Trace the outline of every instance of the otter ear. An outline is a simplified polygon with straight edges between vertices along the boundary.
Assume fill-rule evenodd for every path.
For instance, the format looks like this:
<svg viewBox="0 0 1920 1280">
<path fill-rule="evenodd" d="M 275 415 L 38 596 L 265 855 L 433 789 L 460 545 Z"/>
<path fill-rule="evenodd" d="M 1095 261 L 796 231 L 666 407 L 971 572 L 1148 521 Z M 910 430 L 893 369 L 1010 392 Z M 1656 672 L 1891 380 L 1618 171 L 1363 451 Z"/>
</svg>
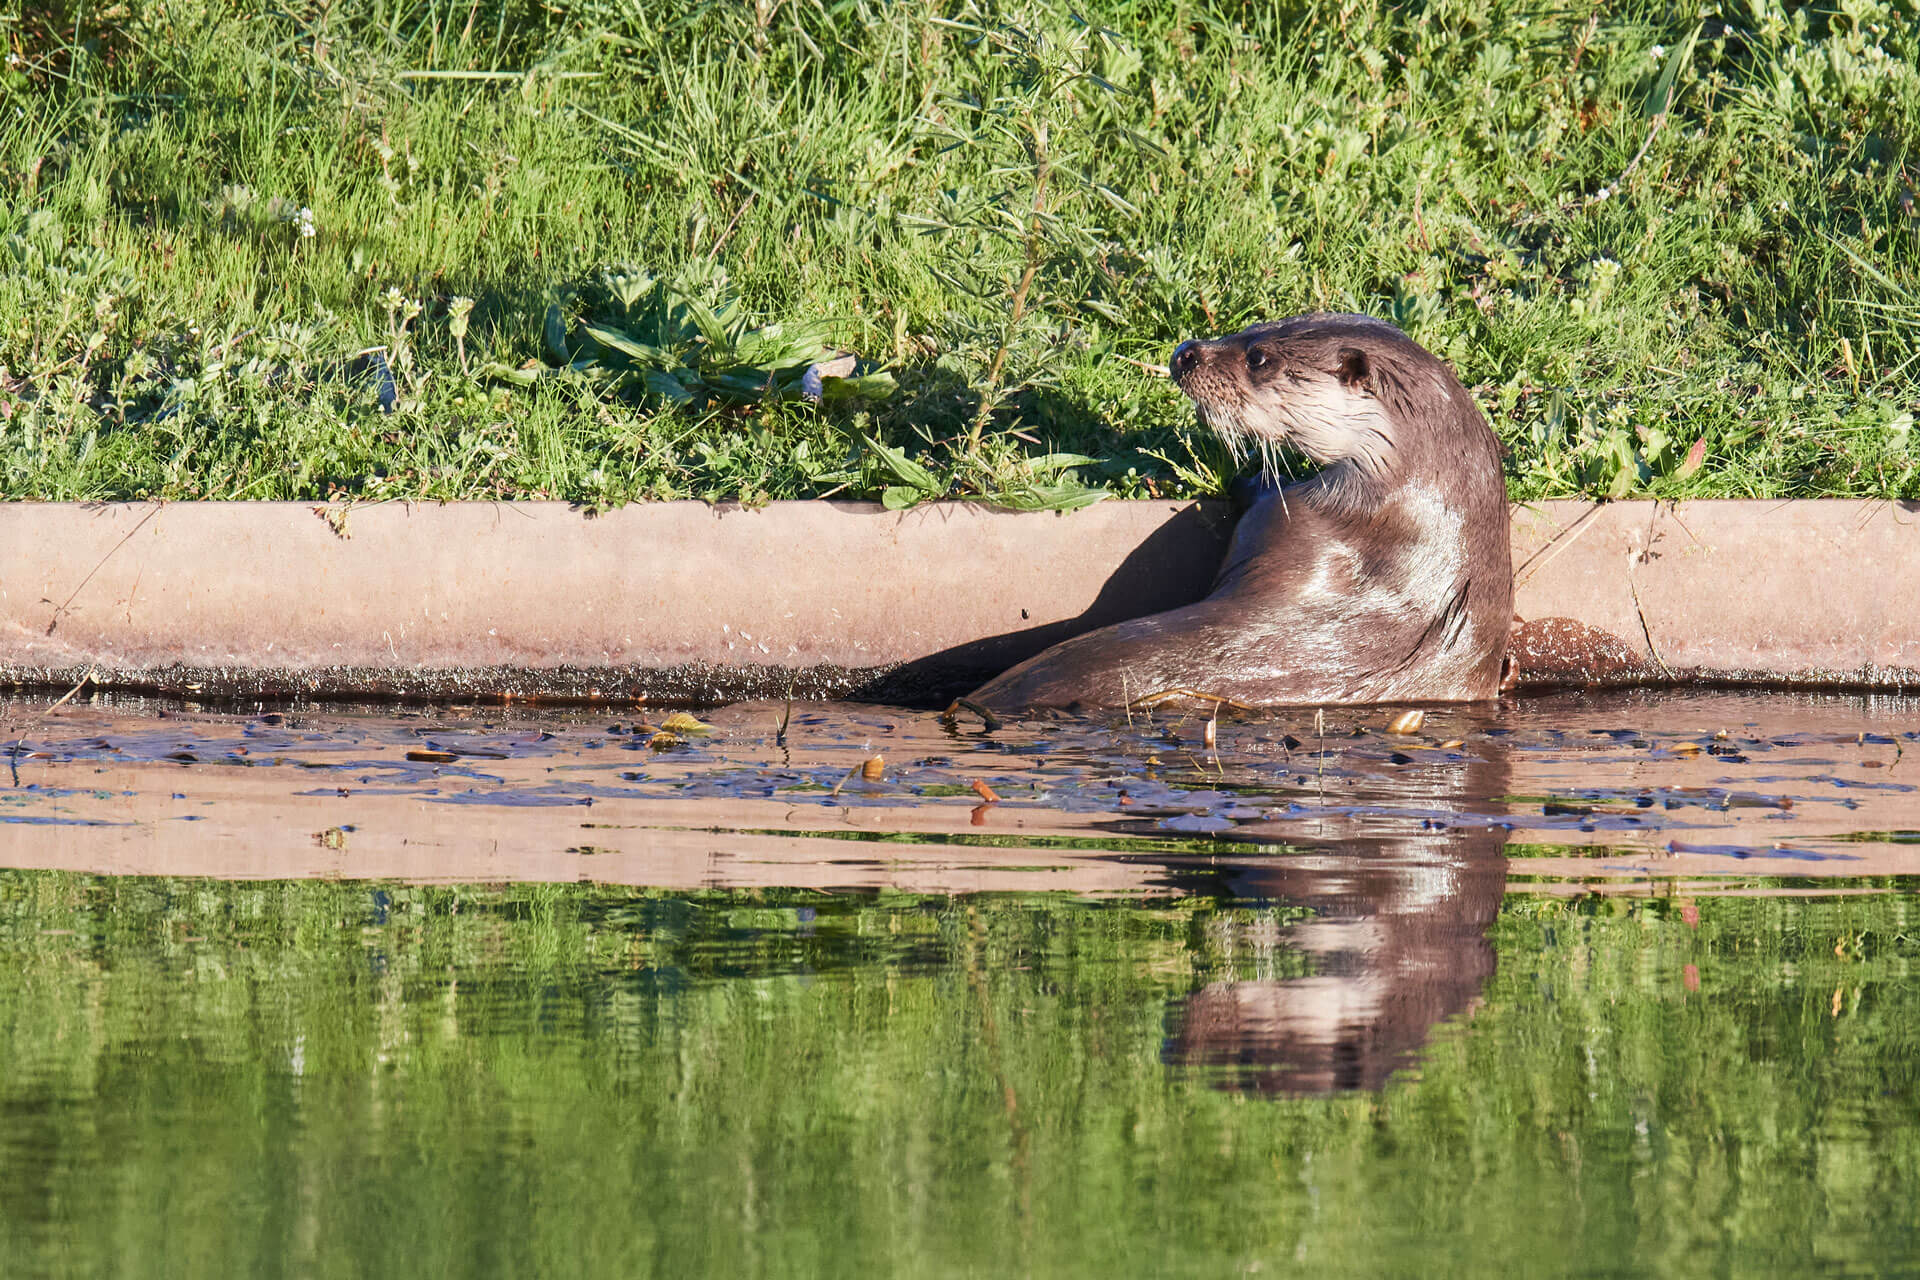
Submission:
<svg viewBox="0 0 1920 1280">
<path fill-rule="evenodd" d="M 1336 373 L 1339 380 L 1345 387 L 1371 392 L 1370 367 L 1366 354 L 1359 349 L 1348 347 L 1339 349 L 1337 355 L 1338 364 Z"/>
</svg>

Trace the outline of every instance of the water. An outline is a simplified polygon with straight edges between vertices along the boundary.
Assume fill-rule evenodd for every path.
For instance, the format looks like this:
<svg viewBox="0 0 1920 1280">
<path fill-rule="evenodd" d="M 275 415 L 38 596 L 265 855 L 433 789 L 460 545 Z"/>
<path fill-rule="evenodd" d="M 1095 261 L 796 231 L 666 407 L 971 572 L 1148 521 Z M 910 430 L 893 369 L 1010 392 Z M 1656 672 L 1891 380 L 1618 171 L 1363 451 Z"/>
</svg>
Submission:
<svg viewBox="0 0 1920 1280">
<path fill-rule="evenodd" d="M 1416 735 L 1389 735 L 1385 711 L 1229 719 L 1117 718 L 1003 726 L 864 707 L 772 706 L 726 707 L 672 744 L 626 713 L 532 716 L 487 708 L 217 715 L 138 703 L 8 705 L 0 822 L 0 1247 L 10 1274 L 995 1275 L 1896 1273 L 1920 1270 L 1920 920 L 1920 705 L 1911 700 L 1667 693 L 1535 698 L 1496 710 L 1435 712 Z"/>
</svg>

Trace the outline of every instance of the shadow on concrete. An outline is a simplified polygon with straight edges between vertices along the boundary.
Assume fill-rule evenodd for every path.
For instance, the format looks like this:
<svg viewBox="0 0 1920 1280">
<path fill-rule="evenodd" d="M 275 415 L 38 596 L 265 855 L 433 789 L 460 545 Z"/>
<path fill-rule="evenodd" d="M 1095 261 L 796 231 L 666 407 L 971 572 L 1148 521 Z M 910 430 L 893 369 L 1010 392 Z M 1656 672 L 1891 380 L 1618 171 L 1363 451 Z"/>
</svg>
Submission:
<svg viewBox="0 0 1920 1280">
<path fill-rule="evenodd" d="M 856 686 L 847 696 L 852 699 L 908 706 L 943 706 L 1009 668 L 1062 641 L 1103 626 L 1193 603 L 1209 592 L 1232 532 L 1234 515 L 1225 503 L 1194 503 L 1168 520 L 1123 560 L 1088 607 L 1076 617 L 966 642 L 887 670 Z"/>
</svg>

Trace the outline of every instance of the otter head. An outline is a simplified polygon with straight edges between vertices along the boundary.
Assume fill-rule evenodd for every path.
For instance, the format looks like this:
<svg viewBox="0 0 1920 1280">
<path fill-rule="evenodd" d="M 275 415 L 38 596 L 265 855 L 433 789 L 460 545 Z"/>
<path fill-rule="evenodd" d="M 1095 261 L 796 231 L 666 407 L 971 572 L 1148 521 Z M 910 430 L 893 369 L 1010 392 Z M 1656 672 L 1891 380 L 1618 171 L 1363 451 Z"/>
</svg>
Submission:
<svg viewBox="0 0 1920 1280">
<path fill-rule="evenodd" d="M 1171 374 L 1178 387 L 1195 402 L 1201 422 L 1222 436 L 1236 453 L 1257 452 L 1269 474 L 1283 445 L 1322 465 L 1350 464 L 1350 470 L 1376 486 L 1404 478 L 1413 454 L 1429 452 L 1430 441 L 1411 438 L 1463 421 L 1480 422 L 1477 411 L 1446 367 L 1393 326 L 1367 316 L 1318 314 L 1254 326 L 1229 337 L 1186 341 L 1172 353 Z"/>
</svg>

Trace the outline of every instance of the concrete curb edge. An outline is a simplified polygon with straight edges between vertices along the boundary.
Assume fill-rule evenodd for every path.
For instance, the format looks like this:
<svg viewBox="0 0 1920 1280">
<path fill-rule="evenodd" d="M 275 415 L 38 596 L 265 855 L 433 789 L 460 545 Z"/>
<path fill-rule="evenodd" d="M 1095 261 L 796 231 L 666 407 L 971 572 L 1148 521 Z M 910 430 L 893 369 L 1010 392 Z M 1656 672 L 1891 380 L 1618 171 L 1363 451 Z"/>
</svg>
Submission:
<svg viewBox="0 0 1920 1280">
<path fill-rule="evenodd" d="M 556 503 L 393 503 L 348 507 L 285 503 L 0 504 L 0 683 L 16 688 L 70 688 L 89 672 L 98 686 L 202 697 L 369 696 L 478 699 L 507 697 L 708 702 L 744 697 L 853 695 L 900 701 L 938 701 L 1069 635 L 1205 595 L 1232 522 L 1220 503 L 1104 503 L 1071 515 L 1005 513 L 957 503 L 890 512 L 871 504 L 779 503 L 757 510 L 692 503 L 639 504 L 596 516 Z M 1920 503 L 1839 501 L 1553 502 L 1515 507 L 1516 657 L 1521 685 L 1689 680 L 1891 690 L 1920 689 Z"/>
</svg>

